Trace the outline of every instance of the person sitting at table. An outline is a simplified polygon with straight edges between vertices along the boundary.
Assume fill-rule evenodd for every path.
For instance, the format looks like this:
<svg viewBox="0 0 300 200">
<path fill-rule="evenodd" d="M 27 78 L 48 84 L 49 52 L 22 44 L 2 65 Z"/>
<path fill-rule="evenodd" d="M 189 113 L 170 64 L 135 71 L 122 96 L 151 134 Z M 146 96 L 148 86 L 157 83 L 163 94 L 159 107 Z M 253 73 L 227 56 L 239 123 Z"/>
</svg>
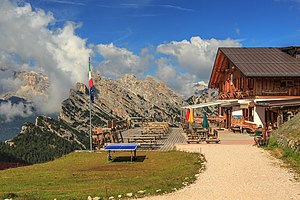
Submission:
<svg viewBox="0 0 300 200">
<path fill-rule="evenodd" d="M 263 129 L 262 131 L 262 127 L 263 126 L 259 125 L 255 132 L 254 138 L 255 144 L 259 144 L 259 141 L 261 141 L 263 137 L 262 133 Z"/>
</svg>

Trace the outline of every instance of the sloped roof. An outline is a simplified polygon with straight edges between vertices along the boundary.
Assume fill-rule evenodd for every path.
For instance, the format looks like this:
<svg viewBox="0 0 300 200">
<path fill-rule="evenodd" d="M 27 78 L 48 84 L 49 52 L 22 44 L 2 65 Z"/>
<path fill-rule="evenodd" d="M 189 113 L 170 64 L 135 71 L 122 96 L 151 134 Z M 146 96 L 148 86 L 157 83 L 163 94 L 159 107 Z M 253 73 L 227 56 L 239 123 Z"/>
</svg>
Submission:
<svg viewBox="0 0 300 200">
<path fill-rule="evenodd" d="M 293 77 L 300 77 L 300 59 L 296 59 L 296 58 L 284 52 L 278 48 L 223 48 L 218 48 L 245 76 L 252 77 L 288 77 L 286 76 Z"/>
</svg>

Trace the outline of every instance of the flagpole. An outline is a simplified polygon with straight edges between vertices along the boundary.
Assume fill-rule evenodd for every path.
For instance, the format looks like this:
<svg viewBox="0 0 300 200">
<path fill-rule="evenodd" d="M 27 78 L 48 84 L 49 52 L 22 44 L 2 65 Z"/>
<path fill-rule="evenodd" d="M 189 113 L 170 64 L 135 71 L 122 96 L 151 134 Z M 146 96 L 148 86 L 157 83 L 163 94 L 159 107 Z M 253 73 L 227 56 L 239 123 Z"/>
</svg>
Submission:
<svg viewBox="0 0 300 200">
<path fill-rule="evenodd" d="M 92 99 L 90 97 L 90 135 L 89 133 L 90 141 L 90 151 L 92 151 L 92 127 L 91 114 L 92 106 L 91 101 L 92 103 Z M 90 66 L 90 56 L 89 58 L 89 68 Z M 91 90 L 89 90 L 90 94 L 91 96 Z"/>
<path fill-rule="evenodd" d="M 90 135 L 89 133 L 90 137 L 90 151 L 92 151 L 92 125 L 91 122 L 92 124 L 91 119 L 91 111 L 92 107 L 91 100 L 90 101 Z"/>
</svg>

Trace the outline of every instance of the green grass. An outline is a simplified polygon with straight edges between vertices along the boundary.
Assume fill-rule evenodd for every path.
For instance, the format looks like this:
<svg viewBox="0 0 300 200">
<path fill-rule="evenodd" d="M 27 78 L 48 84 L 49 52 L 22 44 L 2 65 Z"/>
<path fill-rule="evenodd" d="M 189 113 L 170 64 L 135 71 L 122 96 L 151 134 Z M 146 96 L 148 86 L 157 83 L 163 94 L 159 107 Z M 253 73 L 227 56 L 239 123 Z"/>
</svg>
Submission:
<svg viewBox="0 0 300 200">
<path fill-rule="evenodd" d="M 296 178 L 299 178 L 300 176 L 300 154 L 295 152 L 288 148 L 284 148 L 279 145 L 276 140 L 271 139 L 270 140 L 267 147 L 265 148 L 271 151 L 271 154 L 278 158 L 282 160 L 290 167 L 296 172 L 297 176 Z"/>
<path fill-rule="evenodd" d="M 137 191 L 144 190 L 146 194 L 157 194 L 156 190 L 161 189 L 161 192 L 170 192 L 174 188 L 181 188 L 183 182 L 192 183 L 195 179 L 195 175 L 201 167 L 201 161 L 198 154 L 175 151 L 165 152 L 149 152 L 137 151 L 139 157 L 137 162 L 130 163 L 129 161 L 115 162 L 107 162 L 107 152 L 93 153 L 73 153 L 51 162 L 12 169 L 0 171 L 0 198 L 27 199 L 87 199 L 88 196 L 108 197 L 113 196 L 116 198 L 120 193 L 123 197 L 128 193 L 132 193 L 138 197 Z M 129 156 L 129 153 L 124 152 L 114 155 L 123 156 Z"/>
<path fill-rule="evenodd" d="M 266 148 L 270 150 L 273 155 L 278 158 L 283 160 L 286 164 L 296 172 L 296 178 L 300 178 L 300 153 L 295 153 L 292 149 L 288 148 L 284 148 L 277 143 L 276 138 L 271 137 L 267 147 Z M 300 113 L 296 115 L 290 120 L 286 122 L 282 125 L 276 130 L 273 132 L 284 136 L 289 140 L 292 140 L 299 143 L 300 135 Z"/>
</svg>

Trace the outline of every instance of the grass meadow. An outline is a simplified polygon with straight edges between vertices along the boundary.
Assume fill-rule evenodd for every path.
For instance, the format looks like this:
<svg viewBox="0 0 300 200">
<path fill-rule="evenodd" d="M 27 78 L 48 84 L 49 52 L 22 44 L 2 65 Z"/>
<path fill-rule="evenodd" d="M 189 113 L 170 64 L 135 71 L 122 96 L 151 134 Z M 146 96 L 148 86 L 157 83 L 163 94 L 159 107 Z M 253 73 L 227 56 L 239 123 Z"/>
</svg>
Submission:
<svg viewBox="0 0 300 200">
<path fill-rule="evenodd" d="M 113 155 L 117 157 L 117 162 L 107 161 L 107 152 L 81 153 L 72 153 L 56 160 L 50 162 L 0 171 L 0 198 L 27 199 L 87 199 L 88 196 L 105 198 L 113 196 L 116 200 L 119 194 L 125 197 L 127 193 L 133 193 L 133 197 L 158 194 L 172 191 L 183 187 L 183 184 L 189 184 L 195 181 L 195 174 L 199 173 L 201 166 L 201 160 L 199 154 L 176 151 L 163 152 L 151 151 L 137 151 L 138 160 L 131 163 L 129 157 L 130 153 L 124 152 Z M 139 193 L 137 191 L 144 191 Z"/>
</svg>

